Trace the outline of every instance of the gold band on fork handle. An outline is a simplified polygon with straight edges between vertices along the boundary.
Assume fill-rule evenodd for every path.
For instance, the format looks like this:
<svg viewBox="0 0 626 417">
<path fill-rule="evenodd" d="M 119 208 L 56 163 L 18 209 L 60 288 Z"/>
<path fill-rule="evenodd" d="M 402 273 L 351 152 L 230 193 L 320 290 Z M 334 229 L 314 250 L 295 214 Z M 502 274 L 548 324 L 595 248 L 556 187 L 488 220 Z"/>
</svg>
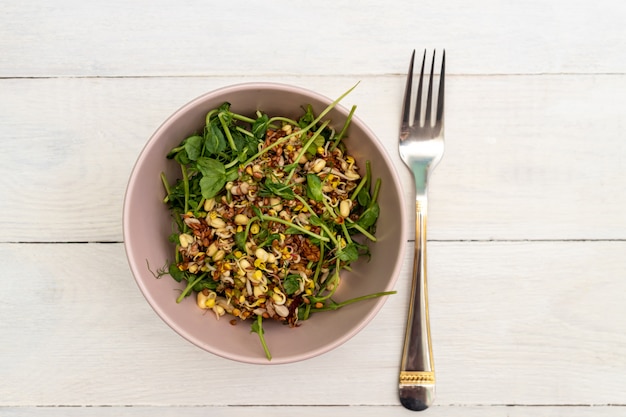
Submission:
<svg viewBox="0 0 626 417">
<path fill-rule="evenodd" d="M 426 196 L 416 199 L 416 228 L 415 251 L 411 292 L 406 331 L 401 363 L 399 381 L 400 399 L 404 407 L 417 411 L 423 410 L 429 407 L 434 400 L 435 382 L 434 364 L 430 331 L 426 271 L 426 229 L 427 207 Z"/>
</svg>

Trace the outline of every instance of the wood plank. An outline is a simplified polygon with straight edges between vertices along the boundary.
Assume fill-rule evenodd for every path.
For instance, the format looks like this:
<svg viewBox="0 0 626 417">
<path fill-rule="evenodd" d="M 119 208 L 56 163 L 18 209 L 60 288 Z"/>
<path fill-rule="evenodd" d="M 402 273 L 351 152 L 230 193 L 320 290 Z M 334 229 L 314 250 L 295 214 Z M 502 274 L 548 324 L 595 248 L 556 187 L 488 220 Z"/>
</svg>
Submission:
<svg viewBox="0 0 626 417">
<path fill-rule="evenodd" d="M 113 407 L 38 407 L 0 408 L 3 416 L 12 417 L 71 417 L 87 415 L 93 417 L 151 417 L 155 415 L 162 417 L 178 417 L 182 415 L 189 417 L 204 417 L 208 415 L 215 417 L 222 417 L 239 416 L 250 413 L 250 407 L 227 406 L 223 407 L 212 406 L 190 407 L 157 407 L 135 406 Z M 624 412 L 624 407 L 614 406 L 567 406 L 563 407 L 553 406 L 527 407 L 495 406 L 434 406 L 427 411 L 429 416 L 462 417 L 523 417 L 527 416 L 542 417 L 566 416 L 571 417 L 622 417 Z M 375 416 L 409 414 L 400 406 L 351 406 L 282 406 L 254 407 L 254 415 L 258 417 L 289 417 L 295 415 L 303 417 L 317 417 L 321 415 L 329 415 L 341 417 L 371 417 Z"/>
<path fill-rule="evenodd" d="M 446 48 L 449 54 L 449 72 L 457 74 L 583 73 L 625 73 L 626 58 L 622 52 L 626 45 L 622 24 L 626 17 L 626 11 L 621 3 L 609 0 L 571 2 L 564 0 L 547 3 L 537 0 L 504 4 L 496 0 L 476 4 L 460 0 L 443 0 L 404 4 L 400 7 L 386 7 L 373 0 L 363 0 L 356 9 L 350 1 L 319 1 L 313 7 L 282 0 L 256 5 L 240 0 L 218 3 L 190 0 L 183 3 L 155 0 L 147 7 L 142 3 L 113 0 L 87 3 L 77 0 L 65 0 L 52 3 L 40 0 L 25 2 L 6 2 L 3 8 L 3 23 L 0 27 L 0 77 L 204 75 L 247 75 L 251 72 L 270 75 L 298 74 L 315 75 L 357 74 L 361 75 L 405 73 L 409 52 L 415 48 Z"/>
<path fill-rule="evenodd" d="M 194 347 L 171 331 L 153 312 L 139 293 L 128 269 L 121 244 L 0 244 L 5 289 L 0 294 L 0 333 L 5 343 L 0 344 L 0 407 L 69 406 L 144 406 L 223 407 L 256 405 L 331 406 L 353 405 L 397 407 L 396 383 L 409 285 L 410 254 L 397 285 L 398 294 L 393 296 L 370 325 L 343 346 L 323 356 L 296 364 L 276 366 L 251 366 L 221 359 Z M 626 320 L 623 305 L 626 242 L 433 242 L 429 247 L 431 317 L 438 379 L 438 406 L 529 405 L 591 405 L 624 404 L 623 389 L 626 384 Z"/>
<path fill-rule="evenodd" d="M 620 160 L 609 156 L 626 154 L 626 143 L 621 136 L 626 127 L 621 111 L 626 105 L 626 75 L 601 76 L 529 76 L 449 77 L 446 128 L 446 155 L 432 177 L 429 238 L 436 240 L 626 239 L 626 228 L 621 207 L 626 206 L 626 179 Z M 233 78 L 178 78 L 64 79 L 0 80 L 0 135 L 3 139 L 3 151 L 0 155 L 0 221 L 3 241 L 120 241 L 123 197 L 133 163 L 150 135 L 171 112 L 202 93 L 232 83 L 259 80 L 255 77 Z M 412 188 L 410 176 L 400 161 L 396 147 L 400 101 L 405 80 L 400 76 L 366 77 L 344 103 L 359 105 L 357 113 L 380 138 L 397 167 L 407 190 Z M 335 98 L 360 79 L 349 77 L 262 77 L 262 81 L 278 81 L 304 86 Z M 407 192 L 407 210 L 412 211 L 411 192 Z"/>
</svg>

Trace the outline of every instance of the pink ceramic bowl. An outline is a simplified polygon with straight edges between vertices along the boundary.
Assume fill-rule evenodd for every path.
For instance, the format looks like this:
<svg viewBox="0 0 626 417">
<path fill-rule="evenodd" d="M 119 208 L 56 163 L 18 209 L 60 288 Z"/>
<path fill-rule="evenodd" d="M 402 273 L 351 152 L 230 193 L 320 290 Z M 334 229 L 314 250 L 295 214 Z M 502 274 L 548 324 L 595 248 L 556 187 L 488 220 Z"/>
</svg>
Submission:
<svg viewBox="0 0 626 417">
<path fill-rule="evenodd" d="M 294 329 L 269 320 L 264 323 L 266 341 L 273 357 L 271 362 L 267 360 L 257 335 L 250 332 L 250 320 L 232 326 L 227 315 L 217 320 L 214 314 L 198 308 L 192 295 L 178 305 L 175 300 L 185 286 L 166 275 L 157 280 L 152 272 L 172 260 L 173 248 L 167 237 L 173 232 L 171 217 L 163 201 L 164 191 L 160 178 L 162 171 L 172 180 L 180 170 L 175 162 L 166 159 L 166 154 L 186 137 L 203 128 L 207 112 L 227 101 L 235 112 L 253 115 L 257 109 L 272 115 L 299 117 L 303 105 L 311 104 L 317 114 L 334 100 L 298 87 L 272 83 L 247 83 L 222 88 L 200 96 L 178 110 L 159 127 L 149 140 L 139 156 L 128 183 L 123 210 L 123 231 L 125 247 L 130 267 L 141 292 L 158 315 L 177 333 L 202 349 L 225 358 L 247 363 L 266 364 L 283 364 L 307 359 L 332 350 L 350 339 L 370 322 L 386 301 L 394 302 L 395 295 L 358 302 L 335 311 L 317 313 Z M 352 264 L 353 270 L 342 272 L 342 281 L 334 297 L 338 301 L 378 292 L 393 290 L 402 262 L 407 239 L 405 206 L 402 187 L 392 161 L 374 134 L 358 117 L 354 117 L 345 144 L 360 166 L 364 166 L 366 158 L 371 161 L 373 177 L 383 179 L 378 202 L 381 208 L 377 226 L 377 242 L 370 245 L 371 260 L 362 259 Z M 348 114 L 347 109 L 339 105 L 327 115 L 336 129 L 341 129 Z"/>
</svg>

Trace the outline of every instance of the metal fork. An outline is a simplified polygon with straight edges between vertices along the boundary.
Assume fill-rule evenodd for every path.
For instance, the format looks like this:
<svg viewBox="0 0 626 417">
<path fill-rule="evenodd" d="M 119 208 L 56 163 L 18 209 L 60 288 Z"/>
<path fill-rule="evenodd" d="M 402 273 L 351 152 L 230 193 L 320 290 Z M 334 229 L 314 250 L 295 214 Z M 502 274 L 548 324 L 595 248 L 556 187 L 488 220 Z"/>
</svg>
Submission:
<svg viewBox="0 0 626 417">
<path fill-rule="evenodd" d="M 416 191 L 416 230 L 412 285 L 407 324 L 399 377 L 399 395 L 402 405 L 411 410 L 418 411 L 425 410 L 433 403 L 435 391 L 435 377 L 429 319 L 426 271 L 426 250 L 427 192 L 428 178 L 442 157 L 444 150 L 444 95 L 445 51 L 443 53 L 435 111 L 433 120 L 433 74 L 435 66 L 435 51 L 433 53 L 424 112 L 422 95 L 426 50 L 424 54 L 415 101 L 412 106 L 412 87 L 415 52 L 413 50 L 408 73 L 402 112 L 402 118 L 399 139 L 399 151 L 402 159 L 413 173 Z"/>
</svg>

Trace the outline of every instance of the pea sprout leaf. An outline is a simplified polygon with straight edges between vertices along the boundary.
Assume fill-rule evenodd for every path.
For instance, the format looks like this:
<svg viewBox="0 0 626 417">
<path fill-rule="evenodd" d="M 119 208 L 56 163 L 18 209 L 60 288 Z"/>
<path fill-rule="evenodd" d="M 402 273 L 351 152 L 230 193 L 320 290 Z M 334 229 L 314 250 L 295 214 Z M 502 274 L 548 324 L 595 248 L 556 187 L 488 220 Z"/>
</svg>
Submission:
<svg viewBox="0 0 626 417">
<path fill-rule="evenodd" d="M 239 178 L 239 175 L 236 169 L 226 172 L 226 181 L 234 181 Z"/>
<path fill-rule="evenodd" d="M 320 226 L 324 224 L 324 222 L 317 216 L 313 216 L 313 215 L 309 217 L 309 221 L 312 225 L 316 226 Z"/>
<path fill-rule="evenodd" d="M 255 206 L 252 206 L 252 209 L 256 217 L 260 218 L 261 219 L 263 218 L 263 214 L 259 207 Z"/>
<path fill-rule="evenodd" d="M 200 185 L 202 192 L 202 196 L 206 199 L 210 199 L 214 197 L 219 193 L 226 183 L 225 177 L 222 179 L 206 177 L 200 178 Z"/>
<path fill-rule="evenodd" d="M 191 161 L 195 161 L 201 156 L 203 137 L 196 135 L 194 135 L 187 138 L 184 142 L 184 149 L 186 152 L 188 157 Z"/>
<path fill-rule="evenodd" d="M 183 147 L 183 149 L 176 153 L 172 156 L 180 165 L 188 165 L 191 161 L 187 153 L 187 152 Z"/>
<path fill-rule="evenodd" d="M 358 219 L 357 224 L 365 229 L 367 229 L 374 225 L 376 222 L 380 213 L 380 209 L 379 204 L 375 202 L 364 211 Z"/>
<path fill-rule="evenodd" d="M 199 182 L 203 198 L 208 199 L 215 197 L 223 188 L 227 181 L 227 177 L 224 165 L 217 160 L 205 157 L 199 157 L 196 164 L 198 170 L 203 175 Z"/>
<path fill-rule="evenodd" d="M 273 241 L 278 240 L 280 239 L 280 235 L 276 233 L 274 233 L 263 237 L 263 239 L 260 243 L 256 243 L 258 247 L 264 247 L 269 246 L 271 245 Z"/>
<path fill-rule="evenodd" d="M 226 149 L 226 140 L 224 135 L 222 131 L 216 122 L 212 122 L 206 127 L 205 138 L 205 143 L 204 143 L 206 151 L 209 155 L 215 155 L 222 152 Z"/>
<path fill-rule="evenodd" d="M 246 139 L 242 133 L 235 129 L 229 129 L 229 132 L 234 142 L 237 149 L 243 149 L 248 145 Z"/>
<path fill-rule="evenodd" d="M 305 114 L 298 119 L 299 127 L 304 128 L 311 124 L 315 119 L 316 118 L 311 105 L 308 105 L 305 109 Z"/>
<path fill-rule="evenodd" d="M 371 198 L 370 194 L 368 190 L 364 188 L 362 188 L 358 194 L 357 196 L 357 200 L 360 205 L 364 207 L 366 207 L 370 204 L 371 200 Z"/>
<path fill-rule="evenodd" d="M 200 292 L 205 289 L 215 290 L 217 287 L 218 282 L 211 279 L 205 279 L 201 281 L 196 283 L 193 287 L 193 291 L 198 292 Z"/>
<path fill-rule="evenodd" d="M 326 140 L 322 135 L 318 135 L 309 146 L 307 149 L 306 153 L 312 156 L 313 156 L 317 153 L 317 149 L 322 146 L 323 146 Z"/>
<path fill-rule="evenodd" d="M 173 277 L 172 278 L 178 282 L 180 282 L 184 279 L 185 275 L 185 273 L 181 271 L 180 270 L 177 266 L 177 265 L 173 263 L 169 266 L 168 271 L 169 275 Z"/>
<path fill-rule="evenodd" d="M 251 331 L 252 333 L 263 334 L 264 332 L 263 328 L 262 327 L 262 323 L 257 322 L 259 321 L 253 321 L 251 327 Z"/>
<path fill-rule="evenodd" d="M 337 257 L 342 261 L 347 262 L 356 261 L 359 257 L 359 253 L 358 246 L 353 243 L 349 243 L 351 244 L 346 245 L 342 250 L 337 253 Z"/>
<path fill-rule="evenodd" d="M 228 102 L 224 102 L 219 106 L 217 110 L 220 112 L 229 112 L 231 104 Z"/>
<path fill-rule="evenodd" d="M 219 116 L 225 122 L 227 126 L 231 126 L 233 119 L 233 113 L 229 110 L 230 108 L 230 104 L 226 104 L 228 105 L 220 107 Z"/>
<path fill-rule="evenodd" d="M 263 114 L 256 119 L 252 126 L 252 132 L 255 138 L 261 140 L 264 138 L 269 125 L 270 120 L 268 114 Z"/>
<path fill-rule="evenodd" d="M 289 274 L 284 278 L 283 285 L 285 291 L 287 295 L 291 295 L 298 291 L 300 287 L 301 277 L 300 275 L 293 274 Z"/>
<path fill-rule="evenodd" d="M 263 316 L 257 316 L 257 320 L 252 322 L 251 329 L 251 333 L 257 333 L 265 353 L 268 360 L 271 360 L 272 357 L 264 337 L 264 330 L 262 326 Z"/>
<path fill-rule="evenodd" d="M 295 199 L 295 194 L 293 190 L 289 185 L 281 183 L 275 183 L 266 178 L 263 188 L 259 191 L 259 195 L 263 197 L 275 196 L 289 200 Z"/>
<path fill-rule="evenodd" d="M 206 177 L 221 176 L 225 176 L 225 168 L 223 164 L 219 161 L 215 159 L 204 157 L 200 157 L 202 158 L 198 158 L 196 165 L 198 170 Z"/>
<path fill-rule="evenodd" d="M 246 237 L 246 233 L 243 231 L 239 231 L 241 232 L 236 232 L 234 237 L 236 246 L 241 250 L 244 251 L 245 249 Z"/>
<path fill-rule="evenodd" d="M 322 201 L 324 197 L 322 190 L 322 184 L 320 179 L 318 175 L 312 174 L 307 174 L 306 178 L 307 182 L 307 193 L 309 197 L 318 202 Z"/>
</svg>

